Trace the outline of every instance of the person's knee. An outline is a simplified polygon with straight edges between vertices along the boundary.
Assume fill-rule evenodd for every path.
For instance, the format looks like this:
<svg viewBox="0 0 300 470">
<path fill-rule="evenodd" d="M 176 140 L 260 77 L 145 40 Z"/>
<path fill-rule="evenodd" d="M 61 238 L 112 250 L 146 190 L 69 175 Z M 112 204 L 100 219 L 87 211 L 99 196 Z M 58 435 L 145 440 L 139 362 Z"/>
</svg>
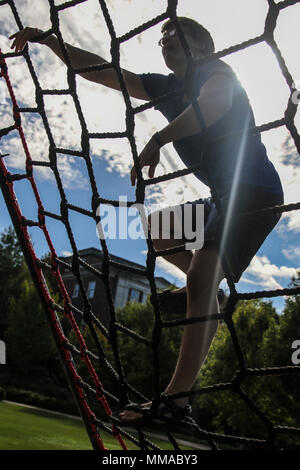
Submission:
<svg viewBox="0 0 300 470">
<path fill-rule="evenodd" d="M 217 254 L 210 251 L 203 250 L 203 252 L 199 254 L 194 256 L 187 272 L 187 287 L 191 298 L 197 298 L 213 290 L 217 289 L 219 284 L 223 278 L 219 263 Z"/>
<path fill-rule="evenodd" d="M 202 295 L 211 288 L 211 283 L 205 272 L 205 270 L 196 266 L 191 264 L 187 272 L 187 288 L 189 292 L 190 297 L 193 298 L 200 297 L 198 296 Z"/>
</svg>

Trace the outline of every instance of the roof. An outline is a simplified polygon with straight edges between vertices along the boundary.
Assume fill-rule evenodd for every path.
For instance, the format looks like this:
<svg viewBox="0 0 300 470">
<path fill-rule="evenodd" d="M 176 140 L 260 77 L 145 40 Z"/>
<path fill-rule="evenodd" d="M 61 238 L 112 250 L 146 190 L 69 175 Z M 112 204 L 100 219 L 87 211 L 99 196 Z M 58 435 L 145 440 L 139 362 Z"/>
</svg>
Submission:
<svg viewBox="0 0 300 470">
<path fill-rule="evenodd" d="M 113 261 L 121 265 L 130 267 L 135 268 L 141 270 L 145 270 L 145 266 L 142 265 L 120 257 L 112 254 L 110 253 L 109 255 L 112 261 Z M 81 257 L 82 256 L 86 256 L 91 255 L 95 257 L 103 258 L 103 251 L 99 249 L 94 247 L 90 247 L 90 248 L 83 249 L 78 251 Z M 159 276 L 155 278 L 171 286 L 171 282 L 167 280 L 163 277 Z M 72 257 L 70 256 L 68 256 L 63 258 L 68 259 Z"/>
</svg>

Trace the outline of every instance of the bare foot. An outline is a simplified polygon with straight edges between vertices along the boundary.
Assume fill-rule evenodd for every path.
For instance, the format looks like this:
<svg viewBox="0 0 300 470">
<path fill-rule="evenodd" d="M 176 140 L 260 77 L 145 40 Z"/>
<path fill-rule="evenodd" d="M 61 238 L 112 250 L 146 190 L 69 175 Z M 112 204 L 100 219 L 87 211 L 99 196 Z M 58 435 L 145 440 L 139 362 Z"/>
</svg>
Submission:
<svg viewBox="0 0 300 470">
<path fill-rule="evenodd" d="M 143 413 L 141 411 L 141 413 L 136 411 L 130 410 L 125 410 L 117 415 L 122 420 L 132 420 L 139 419 L 143 417 Z M 152 402 L 148 402 L 141 405 L 140 405 L 144 410 L 150 409 Z"/>
</svg>

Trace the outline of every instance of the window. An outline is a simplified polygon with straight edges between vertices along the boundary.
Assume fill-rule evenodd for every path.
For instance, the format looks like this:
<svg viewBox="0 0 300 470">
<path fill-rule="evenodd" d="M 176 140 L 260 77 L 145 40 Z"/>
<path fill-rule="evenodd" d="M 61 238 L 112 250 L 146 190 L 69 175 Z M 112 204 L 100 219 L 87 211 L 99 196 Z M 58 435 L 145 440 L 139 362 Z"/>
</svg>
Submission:
<svg viewBox="0 0 300 470">
<path fill-rule="evenodd" d="M 77 284 L 74 285 L 73 293 L 72 297 L 75 298 L 77 298 L 79 294 L 79 285 Z"/>
<path fill-rule="evenodd" d="M 130 287 L 128 297 L 128 301 L 141 303 L 143 298 L 143 292 L 137 289 L 131 288 Z"/>
<path fill-rule="evenodd" d="M 96 281 L 91 281 L 90 283 L 89 281 L 88 288 L 88 298 L 93 298 L 94 296 L 96 284 Z"/>
</svg>

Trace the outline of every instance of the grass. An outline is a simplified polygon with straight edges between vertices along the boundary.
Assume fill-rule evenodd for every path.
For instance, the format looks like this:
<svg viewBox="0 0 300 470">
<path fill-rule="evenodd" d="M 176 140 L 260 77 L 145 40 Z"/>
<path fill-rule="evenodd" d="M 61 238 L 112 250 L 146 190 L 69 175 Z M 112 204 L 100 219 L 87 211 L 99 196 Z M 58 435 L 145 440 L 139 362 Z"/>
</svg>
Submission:
<svg viewBox="0 0 300 470">
<path fill-rule="evenodd" d="M 74 419 L 62 417 L 33 409 L 13 404 L 0 402 L 0 450 L 90 450 L 91 446 L 87 435 L 81 422 Z"/>
<path fill-rule="evenodd" d="M 80 420 L 52 414 L 46 411 L 40 410 L 5 402 L 0 402 L 0 450 L 91 450 L 92 448 L 84 426 Z M 117 440 L 109 434 L 101 431 L 101 437 L 106 448 L 112 450 L 121 450 L 121 446 Z M 170 443 L 151 438 L 148 438 L 162 449 L 173 449 Z M 134 444 L 125 440 L 128 449 L 133 450 L 139 450 Z M 189 447 L 185 447 L 179 446 L 183 449 L 189 449 Z"/>
</svg>

